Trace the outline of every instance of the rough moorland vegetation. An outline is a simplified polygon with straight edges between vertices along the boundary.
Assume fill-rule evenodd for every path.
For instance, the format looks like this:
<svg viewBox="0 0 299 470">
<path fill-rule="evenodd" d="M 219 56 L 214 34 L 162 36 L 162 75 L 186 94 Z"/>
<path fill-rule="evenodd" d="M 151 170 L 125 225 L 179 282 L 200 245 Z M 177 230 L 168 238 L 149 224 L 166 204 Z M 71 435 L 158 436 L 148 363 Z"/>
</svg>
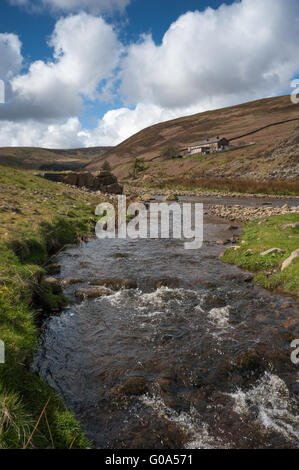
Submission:
<svg viewBox="0 0 299 470">
<path fill-rule="evenodd" d="M 159 181 L 153 181 L 144 184 L 144 186 L 155 189 L 166 190 L 168 189 L 173 190 L 206 190 L 226 192 L 254 194 L 283 195 L 294 196 L 299 194 L 299 180 L 290 180 L 257 181 L 252 179 L 244 178 L 228 179 L 230 178 L 204 178 L 191 176 L 189 177 L 177 177 L 169 178 Z"/>
<path fill-rule="evenodd" d="M 251 220 L 245 225 L 243 234 L 237 246 L 227 249 L 222 259 L 224 261 L 232 264 L 236 264 L 245 269 L 255 272 L 255 280 L 265 288 L 276 289 L 282 292 L 293 295 L 299 298 L 299 258 L 295 259 L 283 270 L 283 264 L 299 247 L 299 214 L 287 214 L 274 217 Z"/>
<path fill-rule="evenodd" d="M 299 151 L 299 123 L 298 106 L 292 103 L 289 95 L 274 98 L 264 99 L 235 106 L 196 114 L 157 124 L 140 131 L 88 165 L 87 170 L 99 170 L 104 160 L 108 160 L 115 174 L 123 180 L 130 175 L 132 162 L 137 158 L 143 158 L 148 167 L 144 174 L 152 177 L 156 180 L 174 177 L 178 178 L 182 177 L 237 178 L 243 177 L 253 180 L 275 180 L 279 179 L 294 180 L 299 177 L 299 163 L 298 159 Z M 215 137 L 218 135 L 230 139 L 237 138 L 231 142 L 237 149 L 209 155 L 192 156 L 182 159 L 176 159 L 166 158 L 184 154 L 184 150 L 192 143 Z M 170 153 L 164 154 L 163 149 L 171 149 Z M 274 123 L 283 123 L 275 126 L 264 127 Z M 258 128 L 259 131 L 251 135 L 247 135 Z"/>
</svg>

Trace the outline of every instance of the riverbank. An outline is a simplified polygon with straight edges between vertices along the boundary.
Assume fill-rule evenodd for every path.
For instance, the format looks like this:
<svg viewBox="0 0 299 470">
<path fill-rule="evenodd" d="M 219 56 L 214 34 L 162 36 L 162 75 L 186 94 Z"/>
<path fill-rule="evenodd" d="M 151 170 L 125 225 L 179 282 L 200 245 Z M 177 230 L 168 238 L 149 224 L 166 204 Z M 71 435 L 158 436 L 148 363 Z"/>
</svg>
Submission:
<svg viewBox="0 0 299 470">
<path fill-rule="evenodd" d="M 223 218 L 233 221 L 245 222 L 256 219 L 265 218 L 273 216 L 297 215 L 298 220 L 299 218 L 299 206 L 294 206 L 286 204 L 281 207 L 262 206 L 260 207 L 250 207 L 242 206 L 237 204 L 235 205 L 211 205 L 209 209 L 212 214 L 217 216 Z"/>
<path fill-rule="evenodd" d="M 87 448 L 89 444 L 75 419 L 55 393 L 41 381 L 39 377 L 30 370 L 30 365 L 39 340 L 39 327 L 44 319 L 66 305 L 66 300 L 61 291 L 45 282 L 44 278 L 52 273 L 56 266 L 51 266 L 51 257 L 66 245 L 84 239 L 94 232 L 94 210 L 97 204 L 103 201 L 105 197 L 62 185 L 52 183 L 22 171 L 0 167 L 0 189 L 1 193 L 0 210 L 0 307 L 1 316 L 0 339 L 5 343 L 5 364 L 0 364 L 0 448 L 48 448 Z M 35 426 L 41 416 L 40 421 L 35 431 Z M 41 414 L 46 404 L 45 413 Z"/>
<path fill-rule="evenodd" d="M 253 215 L 244 214 L 243 219 L 248 220 L 243 228 L 243 233 L 236 246 L 228 248 L 224 253 L 221 259 L 226 263 L 235 264 L 244 269 L 251 271 L 255 273 L 255 281 L 265 288 L 294 296 L 299 300 L 299 257 L 295 254 L 299 247 L 299 212 L 297 207 L 293 213 L 285 211 L 284 215 L 268 216 L 266 212 L 263 217 L 257 214 Z M 235 214 L 232 210 L 230 220 L 235 220 Z M 228 214 L 229 208 L 225 208 L 225 213 Z M 245 208 L 247 211 L 251 208 Z M 249 219 L 245 219 L 248 215 Z M 292 259 L 290 258 L 293 253 Z"/>
</svg>

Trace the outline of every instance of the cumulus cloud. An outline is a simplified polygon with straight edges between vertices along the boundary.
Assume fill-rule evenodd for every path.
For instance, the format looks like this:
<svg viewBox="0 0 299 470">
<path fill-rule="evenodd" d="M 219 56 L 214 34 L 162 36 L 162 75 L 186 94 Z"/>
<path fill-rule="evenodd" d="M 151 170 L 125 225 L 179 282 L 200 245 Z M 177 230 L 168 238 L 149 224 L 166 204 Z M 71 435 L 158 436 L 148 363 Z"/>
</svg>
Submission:
<svg viewBox="0 0 299 470">
<path fill-rule="evenodd" d="M 15 73 L 19 72 L 22 65 L 23 57 L 22 59 L 21 48 L 22 45 L 18 37 L 14 34 L 2 33 L 0 36 L 0 58 L 1 56 L 0 65 L 0 79 L 5 81 L 12 77 Z"/>
<path fill-rule="evenodd" d="M 153 104 L 139 103 L 135 108 L 131 109 L 125 107 L 108 111 L 103 118 L 99 120 L 96 128 L 92 131 L 82 131 L 80 135 L 85 146 L 98 146 L 100 141 L 103 145 L 116 145 L 123 141 L 132 135 L 145 128 L 151 125 L 177 117 L 181 110 L 173 110 L 165 109 Z M 190 107 L 183 110 L 183 114 L 191 114 L 196 112 L 196 108 Z"/>
<path fill-rule="evenodd" d="M 139 103 L 135 108 L 131 109 L 125 107 L 108 111 L 98 122 L 96 128 L 92 129 L 84 129 L 78 117 L 72 117 L 64 121 L 60 120 L 55 124 L 49 124 L 45 122 L 38 122 L 35 120 L 28 120 L 24 122 L 20 122 L 4 121 L 0 122 L 0 146 L 36 146 L 48 148 L 72 148 L 102 146 L 113 146 L 118 144 L 140 130 L 154 124 L 177 117 L 178 110 L 167 110 L 155 105 Z M 190 107 L 184 110 L 182 114 L 191 114 L 196 112 L 196 108 Z"/>
<path fill-rule="evenodd" d="M 6 122 L 0 125 L 0 145 L 11 142 L 15 145 L 41 145 L 49 147 L 67 147 L 101 145 L 115 145 L 146 126 L 172 118 L 264 97 L 277 95 L 289 89 L 290 81 L 299 70 L 299 59 L 297 41 L 299 34 L 299 1 L 295 0 L 242 0 L 229 5 L 223 5 L 216 10 L 209 8 L 204 11 L 187 12 L 171 25 L 164 36 L 161 44 L 156 44 L 151 35 L 143 35 L 138 42 L 125 48 L 121 45 L 113 28 L 101 18 L 82 13 L 58 20 L 50 42 L 54 50 L 53 58 L 50 62 L 36 61 L 30 67 L 28 73 L 14 76 L 10 82 L 15 98 L 10 105 L 0 106 L 0 118 Z M 114 90 L 123 99 L 124 107 L 110 110 L 98 122 L 94 130 L 83 129 L 78 118 L 84 97 L 95 100 Z M 17 57 L 5 66 L 7 73 L 16 74 L 22 60 L 17 36 L 7 42 L 0 37 L 0 51 L 12 59 L 14 49 Z M 112 1 L 43 0 L 57 7 L 73 9 L 79 4 L 89 8 L 96 4 L 102 7 Z M 10 122 L 26 119 L 24 123 Z M 55 125 L 48 123 L 52 119 L 56 120 Z M 116 83 L 120 83 L 119 89 L 115 90 Z"/>
<path fill-rule="evenodd" d="M 69 118 L 66 122 L 54 125 L 30 120 L 22 123 L 18 122 L 2 121 L 0 125 L 0 146 L 21 146 L 53 148 L 64 148 L 79 147 L 82 145 L 82 141 L 80 137 L 81 124 L 78 118 Z"/>
<path fill-rule="evenodd" d="M 121 91 L 130 103 L 149 102 L 167 108 L 176 108 L 209 101 L 214 105 L 217 101 L 221 105 L 237 99 L 241 100 L 245 97 L 271 95 L 288 88 L 290 77 L 299 69 L 299 58 L 297 42 L 299 31 L 299 2 L 294 0 L 243 0 L 231 5 L 223 5 L 216 10 L 209 8 L 202 12 L 197 11 L 184 14 L 170 26 L 164 37 L 161 45 L 156 45 L 150 35 L 144 36 L 138 44 L 132 44 L 123 63 Z"/>
<path fill-rule="evenodd" d="M 51 119 L 71 116 L 79 113 L 82 102 L 82 96 L 93 100 L 97 98 L 98 85 L 112 76 L 113 69 L 117 66 L 122 49 L 112 26 L 107 24 L 101 17 L 95 17 L 82 12 L 79 14 L 60 19 L 56 24 L 50 43 L 54 50 L 53 60 L 48 62 L 38 61 L 31 64 L 28 73 L 13 77 L 10 83 L 14 98 L 12 102 L 0 107 L 0 118 L 8 120 L 26 119 Z"/>
</svg>

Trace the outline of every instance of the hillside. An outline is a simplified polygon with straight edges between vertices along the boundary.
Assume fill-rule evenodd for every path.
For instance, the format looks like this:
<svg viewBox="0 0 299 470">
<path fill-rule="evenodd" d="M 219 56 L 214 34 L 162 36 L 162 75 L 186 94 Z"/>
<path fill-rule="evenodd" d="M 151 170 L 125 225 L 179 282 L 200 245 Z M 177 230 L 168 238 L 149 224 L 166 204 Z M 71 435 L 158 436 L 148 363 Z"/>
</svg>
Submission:
<svg viewBox="0 0 299 470">
<path fill-rule="evenodd" d="M 0 150 L 0 165 L 7 166 L 19 169 L 52 170 L 74 170 L 79 169 L 93 160 L 104 154 L 108 150 L 112 150 L 112 147 L 99 147 L 78 149 L 62 150 L 57 150 L 29 147 L 2 147 Z"/>
<path fill-rule="evenodd" d="M 109 151 L 105 155 L 88 164 L 86 169 L 95 170 L 100 168 L 104 160 L 108 160 L 115 174 L 125 180 L 131 172 L 132 163 L 136 157 L 144 159 L 147 169 L 138 174 L 146 180 L 185 176 L 200 177 L 218 177 L 235 178 L 245 177 L 255 179 L 293 179 L 299 177 L 299 107 L 292 103 L 289 96 L 282 96 L 277 98 L 264 99 L 231 107 L 197 114 L 161 123 L 143 130 Z M 209 155 L 172 160 L 158 156 L 165 146 L 172 145 L 181 150 L 187 147 L 191 143 L 209 138 L 213 138 L 218 135 L 230 139 L 243 136 L 234 140 L 233 145 L 242 149 Z M 275 126 L 268 127 L 256 133 L 244 137 L 244 135 L 270 124 L 298 118 L 298 121 L 288 122 Z"/>
</svg>

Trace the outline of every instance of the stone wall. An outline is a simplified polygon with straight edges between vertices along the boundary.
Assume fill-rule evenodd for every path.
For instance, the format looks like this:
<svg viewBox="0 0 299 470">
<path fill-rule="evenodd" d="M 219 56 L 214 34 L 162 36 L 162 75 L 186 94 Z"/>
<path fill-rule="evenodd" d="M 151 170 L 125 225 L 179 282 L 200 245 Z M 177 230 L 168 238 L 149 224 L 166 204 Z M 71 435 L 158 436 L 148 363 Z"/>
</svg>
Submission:
<svg viewBox="0 0 299 470">
<path fill-rule="evenodd" d="M 93 191 L 100 191 L 104 193 L 113 194 L 123 194 L 123 187 L 119 185 L 116 177 L 111 173 L 107 171 L 102 171 L 93 173 L 87 172 L 74 172 L 52 173 L 45 173 L 44 176 L 47 179 L 56 182 L 62 182 L 69 185 L 78 187 L 82 188 L 86 188 Z"/>
</svg>

